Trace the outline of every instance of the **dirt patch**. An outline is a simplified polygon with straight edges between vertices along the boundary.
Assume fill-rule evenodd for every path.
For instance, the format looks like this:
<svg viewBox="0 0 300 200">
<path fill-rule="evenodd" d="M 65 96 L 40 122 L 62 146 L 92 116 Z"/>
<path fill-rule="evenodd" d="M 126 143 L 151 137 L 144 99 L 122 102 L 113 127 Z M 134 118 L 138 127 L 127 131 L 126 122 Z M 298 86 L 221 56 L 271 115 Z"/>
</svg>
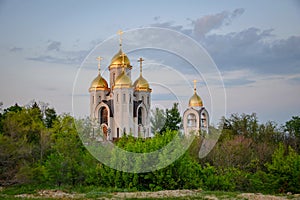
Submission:
<svg viewBox="0 0 300 200">
<path fill-rule="evenodd" d="M 59 190 L 41 190 L 36 193 L 38 194 L 23 194 L 15 195 L 15 197 L 22 198 L 39 198 L 43 197 L 45 198 L 62 199 L 71 199 L 82 198 L 86 195 L 85 194 L 71 193 L 67 193 L 63 191 Z"/>
<path fill-rule="evenodd" d="M 150 198 L 156 199 L 163 198 L 167 199 L 170 198 L 179 197 L 183 199 L 190 197 L 198 197 L 202 199 L 211 200 L 236 199 L 259 200 L 284 200 L 289 199 L 300 200 L 300 195 L 294 194 L 296 195 L 278 196 L 269 195 L 265 195 L 258 193 L 244 193 L 233 196 L 229 198 L 223 195 L 224 196 L 212 195 L 214 194 L 209 195 L 204 193 L 200 190 L 163 190 L 165 191 L 149 192 L 123 192 L 105 193 L 109 196 L 101 196 L 91 197 L 91 199 L 115 199 L 138 198 Z M 41 190 L 34 194 L 22 194 L 16 195 L 13 197 L 24 198 L 42 198 L 63 199 L 89 199 L 86 194 L 74 193 L 67 193 L 63 191 L 59 190 Z"/>
<path fill-rule="evenodd" d="M 285 197 L 282 197 L 270 195 L 257 194 L 253 193 L 244 193 L 239 195 L 236 197 L 240 197 L 245 198 L 249 200 L 285 200 L 289 198 Z"/>
<path fill-rule="evenodd" d="M 113 197 L 120 198 L 162 198 L 175 197 L 179 197 L 194 196 L 198 193 L 202 191 L 200 190 L 163 190 L 165 191 L 149 192 L 122 192 L 114 193 Z"/>
</svg>

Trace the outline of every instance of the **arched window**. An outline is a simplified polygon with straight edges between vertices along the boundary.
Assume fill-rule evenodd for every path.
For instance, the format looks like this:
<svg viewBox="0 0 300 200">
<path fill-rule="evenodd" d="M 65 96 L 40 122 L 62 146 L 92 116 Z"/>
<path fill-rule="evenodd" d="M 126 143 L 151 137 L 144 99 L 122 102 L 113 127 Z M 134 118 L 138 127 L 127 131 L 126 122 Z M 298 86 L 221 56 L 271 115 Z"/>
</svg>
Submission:
<svg viewBox="0 0 300 200">
<path fill-rule="evenodd" d="M 196 127 L 196 118 L 195 114 L 192 114 L 192 113 L 188 115 L 187 120 L 187 126 L 190 127 Z"/>
<path fill-rule="evenodd" d="M 126 94 L 123 94 L 123 103 L 126 103 Z"/>
<path fill-rule="evenodd" d="M 113 77 L 112 80 L 114 86 L 115 80 L 115 73 L 113 73 Z"/>
<path fill-rule="evenodd" d="M 106 107 L 101 107 L 99 111 L 99 120 L 100 124 L 104 124 L 108 125 L 108 111 Z"/>
<path fill-rule="evenodd" d="M 142 117 L 143 112 L 142 109 L 144 108 L 140 107 L 139 106 L 138 113 L 138 122 L 139 126 L 141 124 L 143 124 L 143 115 Z"/>
<path fill-rule="evenodd" d="M 207 117 L 206 113 L 203 112 L 201 115 L 201 126 L 205 128 L 207 128 Z"/>
<path fill-rule="evenodd" d="M 144 104 L 144 96 L 142 96 L 142 101 Z"/>
</svg>

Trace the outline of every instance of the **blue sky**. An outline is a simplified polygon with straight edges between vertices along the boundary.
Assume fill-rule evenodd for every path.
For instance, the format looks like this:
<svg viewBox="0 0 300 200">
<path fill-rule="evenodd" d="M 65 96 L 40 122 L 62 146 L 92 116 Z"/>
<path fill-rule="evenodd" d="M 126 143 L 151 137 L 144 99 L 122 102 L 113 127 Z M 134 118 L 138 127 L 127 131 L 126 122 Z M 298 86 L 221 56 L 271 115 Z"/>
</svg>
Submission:
<svg viewBox="0 0 300 200">
<path fill-rule="evenodd" d="M 67 112 L 72 112 L 72 87 L 78 69 L 84 59 L 95 46 L 110 37 L 116 36 L 116 32 L 120 29 L 124 31 L 144 27 L 160 27 L 178 31 L 192 38 L 205 48 L 218 67 L 225 83 L 227 102 L 227 113 L 247 113 L 256 112 L 261 121 L 273 120 L 280 124 L 288 120 L 294 115 L 300 115 L 300 25 L 300 1 L 197 1 L 136 1 L 32 1 L 1 0 L 0 5 L 0 25 L 1 29 L 0 46 L 0 101 L 4 103 L 4 107 L 9 106 L 17 102 L 22 105 L 29 103 L 32 99 L 49 103 L 60 113 Z M 203 99 L 207 99 L 205 92 L 201 93 L 201 85 L 199 85 L 199 93 Z M 176 63 L 169 61 L 168 65 L 176 67 Z M 153 90 L 153 97 L 159 96 Z M 165 101 L 167 96 L 163 95 Z"/>
</svg>

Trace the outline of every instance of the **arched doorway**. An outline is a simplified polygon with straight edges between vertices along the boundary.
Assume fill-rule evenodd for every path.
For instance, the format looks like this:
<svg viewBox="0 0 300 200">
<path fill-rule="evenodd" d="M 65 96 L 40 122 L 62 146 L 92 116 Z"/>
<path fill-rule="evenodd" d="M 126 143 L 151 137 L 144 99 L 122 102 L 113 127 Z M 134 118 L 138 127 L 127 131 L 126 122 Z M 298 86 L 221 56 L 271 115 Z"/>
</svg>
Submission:
<svg viewBox="0 0 300 200">
<path fill-rule="evenodd" d="M 108 112 L 107 108 L 103 106 L 103 108 L 102 106 L 99 110 L 99 122 L 101 125 L 104 124 L 108 125 Z"/>
<path fill-rule="evenodd" d="M 103 106 L 103 108 L 102 106 L 99 110 L 99 121 L 101 128 L 102 134 L 103 132 L 103 136 L 106 140 L 107 137 L 108 131 L 108 110 L 107 108 Z"/>
</svg>

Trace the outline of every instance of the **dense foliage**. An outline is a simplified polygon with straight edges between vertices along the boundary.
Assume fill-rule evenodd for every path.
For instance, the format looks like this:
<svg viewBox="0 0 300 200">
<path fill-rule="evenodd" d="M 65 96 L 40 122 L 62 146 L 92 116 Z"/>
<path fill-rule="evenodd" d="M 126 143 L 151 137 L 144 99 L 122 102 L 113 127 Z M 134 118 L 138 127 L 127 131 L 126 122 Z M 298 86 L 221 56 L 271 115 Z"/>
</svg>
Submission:
<svg viewBox="0 0 300 200">
<path fill-rule="evenodd" d="M 294 117 L 283 126 L 279 127 L 273 122 L 268 122 L 260 125 L 255 114 L 234 114 L 227 118 L 223 118 L 224 126 L 223 132 L 217 144 L 207 157 L 203 159 L 198 159 L 198 151 L 203 139 L 200 133 L 193 142 L 188 151 L 172 164 L 162 169 L 147 173 L 128 173 L 115 170 L 104 165 L 93 158 L 83 145 L 77 133 L 74 120 L 71 116 L 66 114 L 58 116 L 53 109 L 44 104 L 38 104 L 34 102 L 30 106 L 21 107 L 17 104 L 1 111 L 0 118 L 0 186 L 20 184 L 33 184 L 44 185 L 48 187 L 66 186 L 95 186 L 111 188 L 123 188 L 135 190 L 190 189 L 202 188 L 206 190 L 247 191 L 252 192 L 275 193 L 291 192 L 300 193 L 300 157 L 299 153 L 300 117 Z M 172 109 L 165 112 L 161 110 L 155 111 L 160 115 L 153 121 L 157 125 L 154 129 L 163 134 L 157 134 L 151 139 L 137 139 L 127 135 L 116 142 L 119 147 L 129 151 L 142 152 L 148 152 L 166 145 L 171 141 L 180 125 L 180 118 L 176 104 Z M 165 118 L 167 124 L 163 128 L 159 123 L 159 118 Z"/>
</svg>

